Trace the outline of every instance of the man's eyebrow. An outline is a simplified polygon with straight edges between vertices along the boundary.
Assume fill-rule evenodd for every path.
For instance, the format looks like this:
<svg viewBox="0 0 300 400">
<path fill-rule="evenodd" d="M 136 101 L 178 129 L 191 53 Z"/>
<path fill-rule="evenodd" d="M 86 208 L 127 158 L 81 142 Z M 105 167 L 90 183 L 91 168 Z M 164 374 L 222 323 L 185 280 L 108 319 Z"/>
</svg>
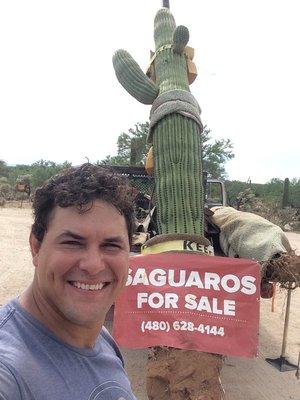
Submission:
<svg viewBox="0 0 300 400">
<path fill-rule="evenodd" d="M 113 237 L 108 237 L 103 240 L 105 243 L 118 242 L 123 242 L 124 240 L 125 239 L 121 236 L 111 236 Z"/>
<path fill-rule="evenodd" d="M 86 238 L 74 232 L 67 230 L 65 231 L 63 231 L 58 237 L 58 239 L 61 239 L 65 237 L 71 238 L 76 240 L 80 240 L 82 241 L 86 239 Z M 103 240 L 104 243 L 119 243 L 124 242 L 124 238 L 122 236 L 118 235 L 116 236 L 108 237 Z"/>
<path fill-rule="evenodd" d="M 78 234 L 77 234 L 74 232 L 67 230 L 63 232 L 61 232 L 63 233 L 58 236 L 58 239 L 65 237 L 69 237 L 77 240 L 85 240 L 85 238 Z"/>
</svg>

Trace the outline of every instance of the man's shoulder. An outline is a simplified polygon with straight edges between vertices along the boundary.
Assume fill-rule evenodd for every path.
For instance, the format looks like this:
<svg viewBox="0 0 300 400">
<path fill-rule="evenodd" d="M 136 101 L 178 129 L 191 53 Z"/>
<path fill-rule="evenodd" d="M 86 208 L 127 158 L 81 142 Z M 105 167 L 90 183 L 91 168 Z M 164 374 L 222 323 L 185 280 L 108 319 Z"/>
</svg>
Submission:
<svg viewBox="0 0 300 400">
<path fill-rule="evenodd" d="M 23 380 L 19 375 L 17 371 L 11 366 L 0 360 L 0 400 L 12 400 L 10 399 L 19 400 L 33 400 L 35 399 L 27 384 Z"/>
<path fill-rule="evenodd" d="M 20 399 L 20 391 L 18 383 L 15 377 L 14 373 L 11 368 L 4 363 L 0 360 L 0 399 L 8 400 L 9 399 Z"/>
<path fill-rule="evenodd" d="M 34 342 L 34 337 L 31 327 L 22 314 L 21 308 L 16 300 L 12 300 L 4 306 L 0 308 L 0 361 L 7 365 L 13 365 L 17 364 L 20 358 L 25 358 L 29 350 L 29 344 Z"/>
<path fill-rule="evenodd" d="M 14 358 L 17 351 L 19 347 L 17 344 L 19 335 L 18 332 L 18 328 L 15 319 L 16 309 L 14 306 L 14 302 L 10 302 L 4 306 L 0 307 L 0 362 L 7 366 L 6 361 Z"/>
<path fill-rule="evenodd" d="M 17 329 L 15 325 L 15 316 L 16 310 L 13 300 L 4 306 L 0 307 L 0 399 L 20 399 L 20 389 L 16 375 L 16 372 L 13 366 L 13 360 L 17 357 L 16 353 L 18 347 L 16 343 L 17 339 L 16 335 Z"/>
<path fill-rule="evenodd" d="M 5 325 L 12 317 L 14 315 L 15 309 L 14 305 L 14 301 L 10 301 L 10 302 L 0 308 L 0 329 L 2 329 Z"/>
<path fill-rule="evenodd" d="M 7 344 L 5 338 L 9 339 L 9 337 L 12 341 L 14 337 L 15 324 L 14 323 L 16 308 L 14 306 L 14 302 L 12 301 L 1 307 L 0 308 L 0 349 L 4 346 L 8 345 Z"/>
</svg>

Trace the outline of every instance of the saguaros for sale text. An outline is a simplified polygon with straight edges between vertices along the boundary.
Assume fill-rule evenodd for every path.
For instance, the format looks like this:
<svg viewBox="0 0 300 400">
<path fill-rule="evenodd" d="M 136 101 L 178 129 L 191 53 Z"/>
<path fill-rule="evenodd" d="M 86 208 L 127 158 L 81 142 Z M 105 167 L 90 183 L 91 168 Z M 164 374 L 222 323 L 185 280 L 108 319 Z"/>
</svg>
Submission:
<svg viewBox="0 0 300 400">
<path fill-rule="evenodd" d="M 116 302 L 113 334 L 120 346 L 131 348 L 144 348 L 158 345 L 162 345 L 185 349 L 193 349 L 219 354 L 250 357 L 257 356 L 259 319 L 260 279 L 259 266 L 254 260 L 237 259 L 217 257 L 208 257 L 196 254 L 176 252 L 151 255 L 134 256 L 130 258 L 130 267 L 126 287 Z"/>
</svg>

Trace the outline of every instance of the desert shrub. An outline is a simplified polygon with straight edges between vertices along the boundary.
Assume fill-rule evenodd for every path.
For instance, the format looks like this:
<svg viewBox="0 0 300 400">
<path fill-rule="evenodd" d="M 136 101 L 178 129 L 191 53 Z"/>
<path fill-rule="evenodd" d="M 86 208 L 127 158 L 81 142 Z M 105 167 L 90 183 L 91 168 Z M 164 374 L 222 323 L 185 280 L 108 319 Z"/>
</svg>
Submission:
<svg viewBox="0 0 300 400">
<path fill-rule="evenodd" d="M 28 194 L 24 192 L 15 192 L 14 196 L 14 200 L 19 201 L 29 200 Z"/>
<path fill-rule="evenodd" d="M 259 215 L 282 228 L 287 224 L 299 221 L 299 216 L 297 212 L 297 209 L 290 207 L 281 208 L 281 204 L 279 204 L 273 201 L 260 199 L 254 193 L 251 188 L 247 188 L 247 189 L 239 193 L 238 194 L 236 200 L 237 208 L 242 211 L 251 212 L 255 214 Z"/>
<path fill-rule="evenodd" d="M 251 188 L 246 188 L 246 189 L 238 193 L 235 200 L 236 207 L 238 210 L 245 211 L 255 211 L 253 210 L 258 209 L 262 206 L 262 202 L 255 195 Z"/>
<path fill-rule="evenodd" d="M 283 229 L 286 224 L 290 224 L 291 223 L 296 222 L 300 219 L 299 218 L 297 214 L 297 210 L 292 208 L 293 207 L 287 207 L 283 209 L 279 207 L 273 203 L 268 203 L 270 204 L 264 204 L 264 207 L 256 213 L 267 219 L 275 224 L 279 226 Z"/>
<path fill-rule="evenodd" d="M 5 177 L 0 177 L 0 198 L 2 198 L 5 200 L 9 200 L 9 199 L 11 196 L 12 192 L 12 188 L 10 184 L 8 183 L 8 179 Z"/>
</svg>

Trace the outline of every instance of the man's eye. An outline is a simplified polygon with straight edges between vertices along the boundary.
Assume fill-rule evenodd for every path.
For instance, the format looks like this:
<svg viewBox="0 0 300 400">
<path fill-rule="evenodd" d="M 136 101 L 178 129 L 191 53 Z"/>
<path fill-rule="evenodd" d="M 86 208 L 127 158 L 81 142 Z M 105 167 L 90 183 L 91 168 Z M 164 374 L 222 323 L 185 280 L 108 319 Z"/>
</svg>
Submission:
<svg viewBox="0 0 300 400">
<path fill-rule="evenodd" d="M 65 241 L 61 243 L 65 245 L 76 246 L 80 246 L 81 244 L 80 242 L 71 240 L 69 241 Z"/>
<path fill-rule="evenodd" d="M 111 249 L 109 248 L 116 249 L 121 248 L 121 246 L 119 244 L 115 243 L 107 243 L 103 246 L 106 248 Z"/>
</svg>

